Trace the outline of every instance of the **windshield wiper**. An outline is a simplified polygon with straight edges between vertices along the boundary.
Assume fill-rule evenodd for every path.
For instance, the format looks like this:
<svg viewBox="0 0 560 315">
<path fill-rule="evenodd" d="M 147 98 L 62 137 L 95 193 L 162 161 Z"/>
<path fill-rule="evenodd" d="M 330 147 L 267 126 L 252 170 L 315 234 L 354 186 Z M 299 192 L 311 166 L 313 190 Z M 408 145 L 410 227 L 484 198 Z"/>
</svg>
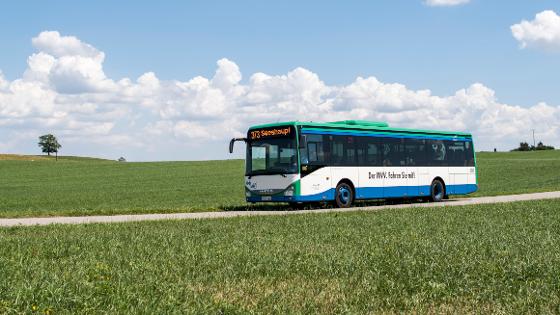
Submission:
<svg viewBox="0 0 560 315">
<path fill-rule="evenodd" d="M 271 171 L 282 176 L 283 177 L 287 177 L 286 173 L 290 173 L 290 171 L 286 169 L 282 168 L 270 168 L 272 169 L 268 169 Z"/>
</svg>

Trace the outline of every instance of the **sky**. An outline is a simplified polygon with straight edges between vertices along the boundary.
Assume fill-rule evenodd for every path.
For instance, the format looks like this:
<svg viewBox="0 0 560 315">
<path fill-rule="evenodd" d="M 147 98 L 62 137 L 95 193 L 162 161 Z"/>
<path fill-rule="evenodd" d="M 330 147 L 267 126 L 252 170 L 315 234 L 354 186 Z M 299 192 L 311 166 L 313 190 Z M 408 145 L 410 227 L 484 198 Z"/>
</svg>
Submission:
<svg viewBox="0 0 560 315">
<path fill-rule="evenodd" d="M 41 1 L 20 1 L 3 4 L 0 16 L 0 153 L 39 154 L 37 143 L 39 135 L 53 132 L 62 145 L 60 154 L 90 156 L 116 159 L 121 156 L 130 161 L 170 160 L 205 160 L 243 157 L 242 146 L 233 156 L 226 153 L 230 137 L 242 136 L 251 125 L 279 121 L 328 121 L 350 119 L 385 121 L 395 127 L 467 131 L 473 134 L 477 150 L 510 150 L 523 141 L 532 142 L 533 128 L 538 141 L 560 147 L 560 90 L 557 79 L 560 68 L 560 2 L 544 0 L 509 1 L 501 0 L 414 0 L 369 1 L 283 1 L 274 3 L 261 1 L 162 1 L 155 3 L 136 1 Z"/>
</svg>

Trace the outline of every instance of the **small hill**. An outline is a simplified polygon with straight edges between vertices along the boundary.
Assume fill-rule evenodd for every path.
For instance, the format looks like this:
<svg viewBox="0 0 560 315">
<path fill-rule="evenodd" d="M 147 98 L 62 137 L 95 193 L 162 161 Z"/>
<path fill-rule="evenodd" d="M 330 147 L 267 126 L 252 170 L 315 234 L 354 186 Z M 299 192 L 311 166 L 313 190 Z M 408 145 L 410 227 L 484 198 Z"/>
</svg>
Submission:
<svg viewBox="0 0 560 315">
<path fill-rule="evenodd" d="M 7 154 L 0 154 L 0 160 L 9 160 L 26 161 L 45 160 L 47 160 L 47 157 L 31 155 L 27 155 Z"/>
<path fill-rule="evenodd" d="M 56 158 L 55 156 L 39 155 L 30 155 L 8 154 L 0 154 L 0 159 L 5 161 L 9 160 L 18 161 L 44 161 L 55 160 Z M 98 158 L 86 157 L 72 156 L 58 156 L 58 160 L 69 161 L 113 161 L 111 160 L 104 159 Z"/>
</svg>

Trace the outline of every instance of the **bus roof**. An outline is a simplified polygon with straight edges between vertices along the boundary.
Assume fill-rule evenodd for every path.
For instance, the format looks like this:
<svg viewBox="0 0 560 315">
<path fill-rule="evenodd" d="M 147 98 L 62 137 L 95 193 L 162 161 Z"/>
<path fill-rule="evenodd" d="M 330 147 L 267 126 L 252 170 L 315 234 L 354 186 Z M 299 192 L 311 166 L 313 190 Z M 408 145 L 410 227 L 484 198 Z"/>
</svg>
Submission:
<svg viewBox="0 0 560 315">
<path fill-rule="evenodd" d="M 471 137 L 470 133 L 450 131 L 424 130 L 420 129 L 396 128 L 391 127 L 385 122 L 380 122 L 356 120 L 343 120 L 345 121 L 325 122 L 324 123 L 318 122 L 307 122 L 293 121 L 264 124 L 252 126 L 248 129 L 254 129 L 272 127 L 292 125 L 293 126 L 300 126 L 309 128 L 328 129 L 336 129 L 357 130 L 370 131 L 393 132 L 401 132 L 419 134 L 442 135 L 454 135 L 466 137 Z"/>
</svg>

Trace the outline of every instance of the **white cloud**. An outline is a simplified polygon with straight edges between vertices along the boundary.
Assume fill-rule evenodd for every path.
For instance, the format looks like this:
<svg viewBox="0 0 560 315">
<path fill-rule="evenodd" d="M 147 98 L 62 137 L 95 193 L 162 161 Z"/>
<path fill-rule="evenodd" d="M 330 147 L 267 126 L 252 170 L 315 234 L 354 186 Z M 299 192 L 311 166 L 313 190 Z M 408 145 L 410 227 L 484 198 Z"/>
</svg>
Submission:
<svg viewBox="0 0 560 315">
<path fill-rule="evenodd" d="M 531 48 L 542 49 L 548 51 L 560 51 L 560 17 L 553 10 L 547 10 L 536 14 L 534 21 L 528 21 L 524 20 L 517 24 L 510 26 L 513 37 L 520 43 L 520 48 Z"/>
<path fill-rule="evenodd" d="M 184 81 L 160 80 L 154 72 L 148 72 L 135 79 L 126 78 L 116 79 L 107 78 L 103 69 L 103 53 L 74 37 L 62 36 L 56 32 L 43 33 L 34 39 L 34 45 L 39 50 L 28 59 L 28 68 L 20 79 L 8 81 L 0 73 L 0 149 L 18 152 L 36 149 L 36 137 L 43 133 L 51 132 L 63 138 L 65 152 L 73 154 L 102 154 L 116 157 L 124 155 L 129 159 L 209 159 L 226 157 L 226 145 L 229 138 L 243 135 L 251 124 L 290 120 L 304 120 L 325 121 L 352 119 L 387 121 L 391 126 L 469 131 L 474 133 L 478 149 L 490 149 L 496 146 L 502 149 L 512 148 L 520 142 L 528 140 L 531 129 L 537 129 L 537 139 L 560 147 L 560 107 L 542 103 L 529 107 L 523 107 L 500 103 L 493 90 L 478 82 L 449 96 L 436 96 L 429 90 L 412 90 L 402 84 L 381 82 L 374 77 L 360 77 L 346 85 L 334 86 L 325 84 L 317 74 L 303 68 L 297 68 L 285 74 L 273 75 L 255 72 L 243 83 L 241 69 L 232 61 L 223 58 L 217 62 L 216 72 L 211 78 L 197 77 Z"/>
<path fill-rule="evenodd" d="M 110 91 L 114 90 L 116 86 L 114 82 L 107 78 L 103 70 L 104 53 L 72 36 L 61 36 L 57 31 L 43 31 L 36 37 L 32 39 L 32 44 L 39 52 L 28 58 L 28 68 L 24 76 L 28 80 L 48 83 L 56 91 L 62 93 L 78 94 L 82 93 Z"/>
<path fill-rule="evenodd" d="M 99 51 L 94 47 L 86 43 L 84 43 L 74 36 L 61 36 L 59 32 L 55 31 L 43 31 L 36 37 L 32 39 L 33 46 L 38 50 L 58 58 L 66 56 L 80 56 L 95 59 L 102 61 L 104 58 L 104 53 Z"/>
<path fill-rule="evenodd" d="M 431 6 L 455 6 L 465 4 L 470 2 L 470 0 L 426 0 L 425 3 L 426 5 Z"/>
</svg>

